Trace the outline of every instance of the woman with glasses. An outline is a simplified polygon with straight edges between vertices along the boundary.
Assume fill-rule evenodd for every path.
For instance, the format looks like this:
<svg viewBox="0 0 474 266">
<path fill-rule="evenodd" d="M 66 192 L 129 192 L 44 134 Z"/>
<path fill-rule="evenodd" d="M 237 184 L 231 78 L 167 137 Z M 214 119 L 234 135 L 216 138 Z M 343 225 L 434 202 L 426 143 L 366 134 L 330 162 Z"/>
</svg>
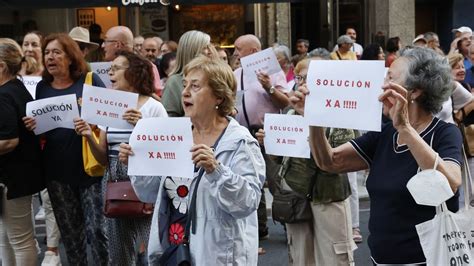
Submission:
<svg viewBox="0 0 474 266">
<path fill-rule="evenodd" d="M 281 178 L 281 189 L 290 190 L 305 198 L 311 186 L 311 209 L 313 216 L 312 221 L 286 224 L 287 237 L 289 248 L 289 259 L 290 265 L 314 265 L 318 266 L 331 265 L 349 265 L 354 262 L 353 251 L 356 247 L 352 239 L 352 233 L 350 209 L 348 198 L 351 193 L 347 174 L 336 174 L 328 173 L 318 168 L 312 157 L 309 159 L 289 157 L 284 157 L 279 174 Z M 353 138 L 353 131 L 344 129 L 328 128 L 325 133 L 329 138 L 331 145 L 335 147 Z M 310 59 L 302 59 L 295 68 L 295 80 L 300 88 L 306 88 L 306 80 Z M 256 134 L 261 146 L 265 135 L 265 131 L 261 130 Z M 296 110 L 291 109 L 287 115 L 300 115 Z"/>
<path fill-rule="evenodd" d="M 72 129 L 62 128 L 57 128 L 44 133 L 45 144 L 42 154 L 48 191 L 53 209 L 70 265 L 88 265 L 87 254 L 87 244 L 90 244 L 93 262 L 88 262 L 95 265 L 108 265 L 107 237 L 105 230 L 105 220 L 102 212 L 103 204 L 100 177 L 92 177 L 85 174 L 82 153 L 82 137 Z M 87 66 L 79 47 L 75 41 L 66 34 L 52 34 L 46 37 L 42 46 L 44 67 L 43 80 L 38 83 L 36 93 L 36 99 L 41 99 L 72 94 L 76 95 L 80 107 L 82 100 L 82 92 L 87 72 Z M 31 117 L 24 117 L 24 123 L 29 130 L 33 130 L 36 126 L 36 120 Z M 103 83 L 97 75 L 93 73 L 92 85 L 96 86 L 105 87 Z"/>
<path fill-rule="evenodd" d="M 139 94 L 137 109 L 129 109 L 123 114 L 123 119 L 135 126 L 139 119 L 151 117 L 167 117 L 166 111 L 160 102 L 156 101 L 152 96 L 154 89 L 153 80 L 152 63 L 147 59 L 132 52 L 124 51 L 119 51 L 115 60 L 112 63 L 109 74 L 113 89 L 135 93 Z M 109 241 L 110 265 L 135 265 L 137 260 L 136 243 L 138 239 L 147 243 L 149 236 L 151 220 L 151 216 L 139 218 L 107 218 L 107 234 Z M 77 132 L 87 138 L 95 158 L 100 161 L 103 165 L 107 165 L 106 172 L 102 184 L 105 193 L 108 181 L 126 181 L 130 179 L 127 173 L 127 166 L 118 160 L 119 143 L 128 143 L 132 130 L 126 130 L 107 127 L 108 128 L 101 128 L 99 143 L 96 143 L 92 137 L 92 133 L 89 124 L 81 119 L 74 120 Z"/>
</svg>

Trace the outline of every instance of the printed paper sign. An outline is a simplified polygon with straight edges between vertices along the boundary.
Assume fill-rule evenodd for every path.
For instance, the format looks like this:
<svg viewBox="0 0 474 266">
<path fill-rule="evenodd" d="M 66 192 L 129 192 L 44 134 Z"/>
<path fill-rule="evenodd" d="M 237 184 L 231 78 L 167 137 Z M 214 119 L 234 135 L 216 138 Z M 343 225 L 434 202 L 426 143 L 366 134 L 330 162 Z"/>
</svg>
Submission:
<svg viewBox="0 0 474 266">
<path fill-rule="evenodd" d="M 90 63 L 91 70 L 92 72 L 97 74 L 108 89 L 112 87 L 111 81 L 110 83 L 110 78 L 108 73 L 111 67 L 111 62 L 93 62 L 95 63 Z"/>
<path fill-rule="evenodd" d="M 307 84 L 310 94 L 306 97 L 305 112 L 305 116 L 308 120 L 310 125 L 327 127 L 356 129 L 374 131 L 381 131 L 382 104 L 378 99 L 382 92 L 385 69 L 383 61 L 360 61 L 338 60 L 331 61 L 321 60 L 315 60 L 310 63 L 307 79 Z"/>
<path fill-rule="evenodd" d="M 265 116 L 264 128 L 265 132 L 264 144 L 266 153 L 279 156 L 284 156 L 304 158 L 310 158 L 309 133 L 309 126 L 306 120 L 302 116 L 298 115 L 267 114 Z"/>
<path fill-rule="evenodd" d="M 268 48 L 264 50 L 247 56 L 240 59 L 244 75 L 249 78 L 256 80 L 257 78 L 256 74 L 260 71 L 269 75 L 282 71 L 275 54 L 272 48 Z"/>
<path fill-rule="evenodd" d="M 82 102 L 81 117 L 89 123 L 97 125 L 106 126 L 119 129 L 132 129 L 133 125 L 124 120 L 122 117 L 126 110 L 132 108 L 136 108 L 138 103 L 138 94 L 122 91 L 92 86 L 84 84 Z"/>
<path fill-rule="evenodd" d="M 36 120 L 36 128 L 33 132 L 37 135 L 41 134 L 50 130 L 57 128 L 65 128 L 74 129 L 73 119 L 79 117 L 79 113 L 78 108 L 76 95 L 74 94 L 47 98 L 26 103 L 26 112 L 27 116 L 32 117 Z"/>
<path fill-rule="evenodd" d="M 36 91 L 36 87 L 38 82 L 42 80 L 42 77 L 38 76 L 22 76 L 22 78 L 21 79 L 27 89 L 34 99 L 35 99 Z"/>
<path fill-rule="evenodd" d="M 152 118 L 140 119 L 131 134 L 129 144 L 131 145 L 134 155 L 129 157 L 128 175 L 157 176 L 173 176 L 187 178 L 193 178 L 194 174 L 194 166 L 191 158 L 191 154 L 190 150 L 193 144 L 192 127 L 190 119 L 185 116 L 180 118 Z"/>
</svg>

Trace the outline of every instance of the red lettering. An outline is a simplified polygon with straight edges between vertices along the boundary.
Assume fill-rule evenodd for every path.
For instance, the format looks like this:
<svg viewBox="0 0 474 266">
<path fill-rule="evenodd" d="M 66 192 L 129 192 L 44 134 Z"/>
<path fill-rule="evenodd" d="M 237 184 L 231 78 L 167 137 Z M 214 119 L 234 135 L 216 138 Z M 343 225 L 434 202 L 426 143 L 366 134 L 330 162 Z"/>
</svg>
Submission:
<svg viewBox="0 0 474 266">
<path fill-rule="evenodd" d="M 326 99 L 326 106 L 324 107 L 331 107 L 331 100 L 330 99 Z"/>
<path fill-rule="evenodd" d="M 153 152 L 148 152 L 149 156 L 149 158 L 154 158 Z"/>
<path fill-rule="evenodd" d="M 340 105 L 339 100 L 336 100 L 334 107 L 336 108 L 340 108 Z"/>
</svg>

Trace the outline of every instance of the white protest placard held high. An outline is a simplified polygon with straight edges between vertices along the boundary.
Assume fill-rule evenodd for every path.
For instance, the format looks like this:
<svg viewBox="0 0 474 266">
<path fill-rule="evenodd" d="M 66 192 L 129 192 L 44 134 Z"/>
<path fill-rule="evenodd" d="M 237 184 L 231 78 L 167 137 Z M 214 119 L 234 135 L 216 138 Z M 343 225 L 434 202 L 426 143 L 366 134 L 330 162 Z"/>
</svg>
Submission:
<svg viewBox="0 0 474 266">
<path fill-rule="evenodd" d="M 134 93 L 110 89 L 92 86 L 84 84 L 82 102 L 81 117 L 87 122 L 92 124 L 110 127 L 120 129 L 132 129 L 133 125 L 124 120 L 122 117 L 126 110 L 132 108 L 136 108 L 138 103 L 138 94 Z"/>
<path fill-rule="evenodd" d="M 38 82 L 42 80 L 42 77 L 38 76 L 22 76 L 20 80 L 22 80 L 23 83 L 27 89 L 30 94 L 32 95 L 33 99 L 35 99 L 36 89 Z"/>
<path fill-rule="evenodd" d="M 280 72 L 282 70 L 279 64 L 275 54 L 272 48 L 268 48 L 261 51 L 244 57 L 240 59 L 244 75 L 249 78 L 256 80 L 257 78 L 256 74 L 260 72 L 270 75 Z"/>
<path fill-rule="evenodd" d="M 310 125 L 327 127 L 355 129 L 374 131 L 381 131 L 382 103 L 377 100 L 382 92 L 382 88 L 385 72 L 384 61 L 360 61 L 338 60 L 331 61 L 321 60 L 312 60 L 310 64 L 307 77 L 307 84 L 310 94 L 306 96 L 305 111 L 304 117 L 308 119 Z"/>
<path fill-rule="evenodd" d="M 111 88 L 112 86 L 109 75 L 108 73 L 111 67 L 111 62 L 92 62 L 94 63 L 90 63 L 90 65 L 92 72 L 97 74 L 100 78 L 104 84 L 107 88 Z"/>
<path fill-rule="evenodd" d="M 191 120 L 187 117 L 179 118 L 150 118 L 140 119 L 134 129 L 130 137 L 129 144 L 131 145 L 134 155 L 129 157 L 128 175 L 157 176 L 173 176 L 187 178 L 193 178 L 194 174 L 194 167 L 190 150 L 193 144 L 192 127 Z"/>
<path fill-rule="evenodd" d="M 310 148 L 308 140 L 309 136 L 309 126 L 306 120 L 302 116 L 298 115 L 267 114 L 265 116 L 264 128 L 265 132 L 264 144 L 266 153 L 279 156 L 283 156 L 303 158 L 310 158 Z"/>
<path fill-rule="evenodd" d="M 36 126 L 34 133 L 38 135 L 56 128 L 65 128 L 74 129 L 73 119 L 79 117 L 79 113 L 78 108 L 76 94 L 71 94 L 67 95 L 47 98 L 26 103 L 26 112 L 27 116 L 32 117 L 36 120 Z"/>
</svg>

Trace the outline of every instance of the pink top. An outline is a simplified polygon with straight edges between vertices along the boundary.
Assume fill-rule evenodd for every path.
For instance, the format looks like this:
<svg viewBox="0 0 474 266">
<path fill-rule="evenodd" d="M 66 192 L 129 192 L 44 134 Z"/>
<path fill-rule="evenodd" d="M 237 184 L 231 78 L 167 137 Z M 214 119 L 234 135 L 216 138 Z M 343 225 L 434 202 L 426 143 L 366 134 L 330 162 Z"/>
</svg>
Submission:
<svg viewBox="0 0 474 266">
<path fill-rule="evenodd" d="M 160 76 L 157 68 L 155 64 L 151 62 L 154 76 L 154 81 L 155 93 L 159 96 L 161 97 L 162 93 L 162 89 Z"/>
<path fill-rule="evenodd" d="M 244 94 L 245 105 L 250 124 L 253 126 L 263 126 L 264 118 L 265 113 L 280 113 L 281 110 L 272 103 L 268 93 L 256 79 L 250 79 L 247 77 L 243 76 L 244 90 L 242 93 L 241 82 L 242 68 L 238 68 L 234 72 L 237 82 L 237 100 L 236 104 L 238 112 L 236 119 L 242 126 L 248 127 L 244 114 L 241 95 Z M 272 85 L 282 92 L 287 94 L 288 90 L 285 73 L 281 71 L 270 76 Z"/>
</svg>

